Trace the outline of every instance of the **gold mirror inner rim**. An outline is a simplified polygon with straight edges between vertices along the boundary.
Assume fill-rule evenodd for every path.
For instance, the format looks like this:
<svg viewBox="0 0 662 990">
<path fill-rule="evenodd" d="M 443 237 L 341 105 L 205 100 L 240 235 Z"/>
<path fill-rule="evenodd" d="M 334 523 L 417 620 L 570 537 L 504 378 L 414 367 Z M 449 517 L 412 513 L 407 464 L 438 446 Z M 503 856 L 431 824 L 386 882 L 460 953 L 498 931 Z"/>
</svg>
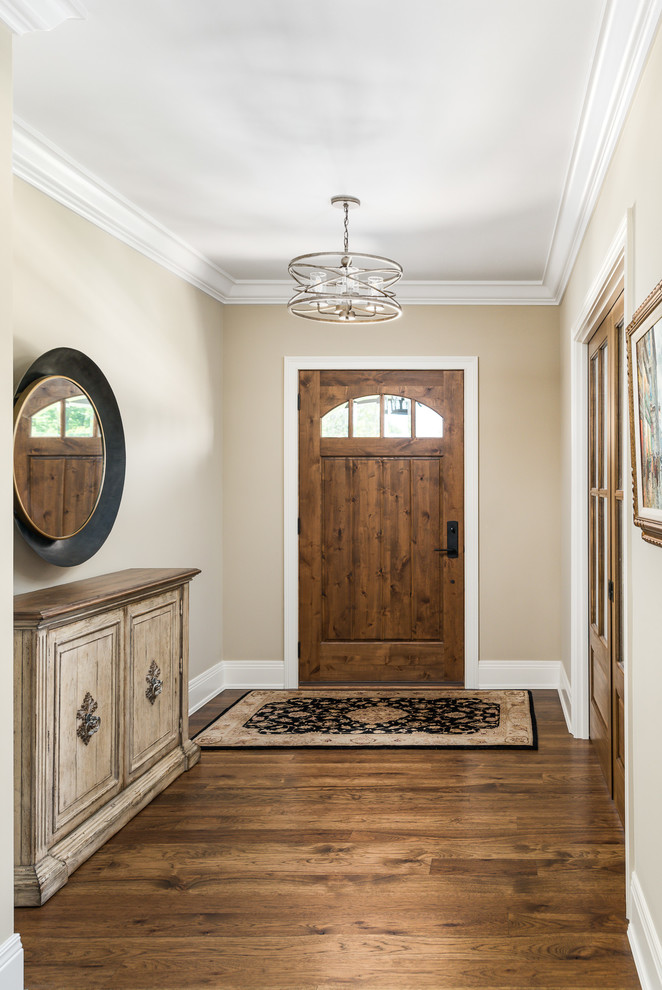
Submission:
<svg viewBox="0 0 662 990">
<path fill-rule="evenodd" d="M 49 375 L 38 379 L 31 383 L 16 400 L 14 410 L 14 456 L 13 467 L 14 489 L 17 508 L 21 517 L 33 530 L 48 539 L 57 540 L 69 539 L 82 531 L 91 519 L 98 506 L 103 488 L 106 471 L 106 449 L 103 425 L 94 401 L 88 392 L 74 379 L 64 375 Z M 59 402 L 64 402 L 69 398 L 84 397 L 92 408 L 96 430 L 96 437 L 67 437 L 61 434 L 57 437 L 43 437 L 42 439 L 58 439 L 69 444 L 81 439 L 95 439 L 100 441 L 100 476 L 92 491 L 93 503 L 84 518 L 69 532 L 50 532 L 57 527 L 46 527 L 35 520 L 28 508 L 30 501 L 29 485 L 27 481 L 27 470 L 25 484 L 21 484 L 17 475 L 17 464 L 22 456 L 29 457 L 29 453 L 20 449 L 20 432 L 21 424 L 31 417 L 25 417 L 38 392 L 48 388 L 50 383 L 63 382 L 67 383 L 66 393 L 58 396 L 56 390 L 52 389 L 45 402 L 31 414 L 34 415 L 41 410 Z M 61 459 L 67 460 L 63 452 Z M 43 515 L 49 509 L 45 506 Z M 61 515 L 64 515 L 64 503 Z"/>
</svg>

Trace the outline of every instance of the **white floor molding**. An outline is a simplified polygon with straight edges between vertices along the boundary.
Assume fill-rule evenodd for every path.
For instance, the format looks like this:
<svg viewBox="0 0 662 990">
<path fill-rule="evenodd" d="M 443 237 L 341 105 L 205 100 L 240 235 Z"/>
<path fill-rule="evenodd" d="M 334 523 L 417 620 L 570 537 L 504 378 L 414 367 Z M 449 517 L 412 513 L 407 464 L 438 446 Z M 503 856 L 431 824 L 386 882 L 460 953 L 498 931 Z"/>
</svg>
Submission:
<svg viewBox="0 0 662 990">
<path fill-rule="evenodd" d="M 189 681 L 189 714 L 194 713 L 223 690 L 225 686 L 223 682 L 223 664 L 220 662 Z"/>
<path fill-rule="evenodd" d="M 285 685 L 285 670 L 283 661 L 221 661 L 202 674 L 197 676 L 189 681 L 189 714 L 192 714 L 225 689 L 282 689 Z"/>
<path fill-rule="evenodd" d="M 0 947 L 0 987 L 4 990 L 24 990 L 24 954 L 19 933 L 13 933 Z"/>
<path fill-rule="evenodd" d="M 285 687 L 285 664 L 281 661 L 222 661 L 189 682 L 189 713 L 195 712 L 224 689 L 281 689 Z M 478 667 L 478 689 L 545 689 L 566 690 L 567 678 L 562 682 L 565 673 L 559 661 L 533 662 L 503 661 L 482 661 Z M 566 720 L 568 715 L 562 698 Z"/>
<path fill-rule="evenodd" d="M 628 935 L 642 990 L 662 990 L 662 942 L 657 932 L 647 903 L 635 871 L 632 876 L 631 887 L 631 914 Z"/>
<path fill-rule="evenodd" d="M 573 730 L 572 725 L 572 691 L 570 682 L 562 662 L 560 665 L 560 681 L 558 689 L 559 697 L 568 730 L 572 734 Z"/>
<path fill-rule="evenodd" d="M 478 688 L 483 689 L 551 689 L 558 690 L 561 682 L 561 661 L 480 661 L 478 667 Z"/>
<path fill-rule="evenodd" d="M 285 666 L 283 661 L 222 661 L 223 688 L 272 689 L 281 689 L 285 687 Z"/>
</svg>

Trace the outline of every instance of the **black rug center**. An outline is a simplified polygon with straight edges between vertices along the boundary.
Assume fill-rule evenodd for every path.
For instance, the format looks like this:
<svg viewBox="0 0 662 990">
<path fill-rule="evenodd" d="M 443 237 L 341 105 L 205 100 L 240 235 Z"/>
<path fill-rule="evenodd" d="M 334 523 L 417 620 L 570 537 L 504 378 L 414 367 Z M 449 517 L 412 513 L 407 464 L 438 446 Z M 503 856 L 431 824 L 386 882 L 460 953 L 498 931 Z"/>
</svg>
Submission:
<svg viewBox="0 0 662 990">
<path fill-rule="evenodd" d="M 500 721 L 500 707 L 498 703 L 485 701 L 475 698 L 418 698 L 393 696 L 381 698 L 350 697 L 341 699 L 328 697 L 298 698 L 268 703 L 255 712 L 243 725 L 262 734 L 295 734 L 318 733 L 362 734 L 386 733 L 391 734 L 475 734 L 484 729 L 498 728 Z"/>
</svg>

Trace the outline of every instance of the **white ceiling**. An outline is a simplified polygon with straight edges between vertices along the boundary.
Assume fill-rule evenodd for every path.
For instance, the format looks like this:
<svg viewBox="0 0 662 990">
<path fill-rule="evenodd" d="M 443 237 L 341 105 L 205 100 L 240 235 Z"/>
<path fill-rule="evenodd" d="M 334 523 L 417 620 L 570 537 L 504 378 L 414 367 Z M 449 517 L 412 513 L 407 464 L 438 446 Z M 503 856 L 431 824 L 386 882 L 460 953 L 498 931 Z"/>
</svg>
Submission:
<svg viewBox="0 0 662 990">
<path fill-rule="evenodd" d="M 174 268 L 191 269 L 191 280 L 230 301 L 288 297 L 287 264 L 292 255 L 341 247 L 343 217 L 328 204 L 332 194 L 360 196 L 363 206 L 350 216 L 350 242 L 357 250 L 387 255 L 403 264 L 410 297 L 417 301 L 474 298 L 548 302 L 558 300 L 660 14 L 660 0 L 402 0 L 338 0 L 327 6 L 304 0 L 84 0 L 86 19 L 69 19 L 52 31 L 30 32 L 14 39 L 17 173 L 65 201 L 76 181 L 77 200 L 67 202 L 82 214 L 97 195 L 123 230 L 117 211 L 133 214 L 136 247 L 147 225 L 171 243 Z"/>
</svg>

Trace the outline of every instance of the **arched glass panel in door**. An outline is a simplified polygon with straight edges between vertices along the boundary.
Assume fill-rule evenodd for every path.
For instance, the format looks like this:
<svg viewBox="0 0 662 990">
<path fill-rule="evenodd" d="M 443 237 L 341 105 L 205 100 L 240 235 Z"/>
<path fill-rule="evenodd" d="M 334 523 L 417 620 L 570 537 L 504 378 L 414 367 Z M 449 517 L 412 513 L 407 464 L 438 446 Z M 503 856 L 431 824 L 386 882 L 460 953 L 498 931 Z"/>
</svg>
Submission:
<svg viewBox="0 0 662 990">
<path fill-rule="evenodd" d="M 326 438 L 336 437 L 375 438 L 382 437 L 394 439 L 419 438 L 442 438 L 444 434 L 444 421 L 442 416 L 428 405 L 401 395 L 373 395 L 354 397 L 339 404 L 328 411 L 321 419 L 321 437 Z"/>
</svg>

